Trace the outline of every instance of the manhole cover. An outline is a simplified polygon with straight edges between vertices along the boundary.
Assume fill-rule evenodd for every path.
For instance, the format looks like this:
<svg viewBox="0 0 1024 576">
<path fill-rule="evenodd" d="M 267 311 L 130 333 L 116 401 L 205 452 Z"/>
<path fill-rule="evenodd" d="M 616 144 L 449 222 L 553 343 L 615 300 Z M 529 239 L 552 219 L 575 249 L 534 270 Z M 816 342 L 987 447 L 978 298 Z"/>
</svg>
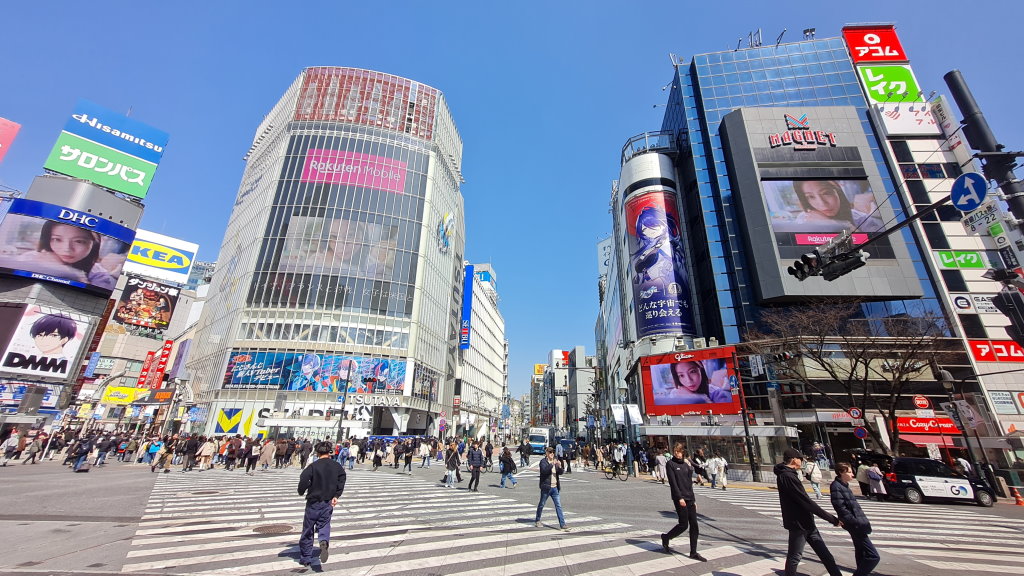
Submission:
<svg viewBox="0 0 1024 576">
<path fill-rule="evenodd" d="M 269 524 L 258 526 L 253 528 L 253 532 L 261 534 L 284 534 L 292 531 L 292 526 L 287 524 Z"/>
</svg>

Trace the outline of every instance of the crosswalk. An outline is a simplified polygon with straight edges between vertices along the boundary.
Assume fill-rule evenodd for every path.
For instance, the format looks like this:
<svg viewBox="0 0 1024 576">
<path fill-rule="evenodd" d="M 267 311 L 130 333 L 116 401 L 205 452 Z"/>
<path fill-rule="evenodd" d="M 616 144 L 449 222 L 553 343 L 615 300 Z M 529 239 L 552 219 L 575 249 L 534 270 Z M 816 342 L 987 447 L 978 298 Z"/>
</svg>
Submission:
<svg viewBox="0 0 1024 576">
<path fill-rule="evenodd" d="M 1024 574 L 1024 520 L 1007 518 L 983 513 L 972 507 L 958 504 L 934 505 L 915 505 L 898 502 L 883 502 L 861 500 L 860 504 L 871 523 L 873 531 L 871 539 L 885 559 L 886 554 L 909 558 L 931 568 L 964 574 L 998 573 L 1003 574 Z M 776 492 L 745 490 L 715 491 L 698 489 L 698 498 L 706 497 L 736 505 L 778 521 L 780 526 L 782 517 Z M 818 520 L 819 530 L 829 542 L 849 542 L 848 532 Z M 817 502 L 827 511 L 834 511 L 826 496 Z"/>
<path fill-rule="evenodd" d="M 497 495 L 447 489 L 419 478 L 357 470 L 349 473 L 345 493 L 333 516 L 331 558 L 322 567 L 323 573 L 351 576 L 372 576 L 390 574 L 430 574 L 450 576 L 556 574 L 619 576 L 628 565 L 628 574 L 702 574 L 711 569 L 747 576 L 769 574 L 782 565 L 782 559 L 737 545 L 707 545 L 701 549 L 709 564 L 700 563 L 680 554 L 661 554 L 658 532 L 581 513 L 565 512 L 571 532 L 558 531 L 550 502 L 545 509 L 544 528 L 534 528 L 535 506 Z M 297 562 L 304 500 L 295 493 L 298 470 L 272 470 L 252 477 L 217 469 L 200 473 L 162 475 L 157 481 L 127 555 L 123 573 L 226 575 L 239 576 L 304 572 Z"/>
</svg>

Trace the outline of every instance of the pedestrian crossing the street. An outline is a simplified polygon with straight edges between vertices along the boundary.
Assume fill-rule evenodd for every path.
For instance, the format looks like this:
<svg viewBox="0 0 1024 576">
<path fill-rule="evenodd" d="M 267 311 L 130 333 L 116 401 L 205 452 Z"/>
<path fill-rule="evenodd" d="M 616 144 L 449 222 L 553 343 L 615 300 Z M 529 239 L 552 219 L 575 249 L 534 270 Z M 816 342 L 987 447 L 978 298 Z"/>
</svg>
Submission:
<svg viewBox="0 0 1024 576">
<path fill-rule="evenodd" d="M 557 574 L 619 576 L 628 565 L 628 574 L 732 574 L 748 576 L 769 575 L 782 566 L 782 558 L 755 547 L 702 543 L 701 553 L 710 561 L 706 564 L 683 555 L 662 553 L 658 532 L 566 509 L 569 532 L 558 531 L 551 502 L 545 508 L 542 528 L 534 527 L 536 505 L 489 493 L 447 489 L 421 478 L 359 470 L 349 472 L 345 491 L 333 515 L 330 560 L 322 566 L 322 573 L 357 576 L 393 574 L 494 575 Z M 163 475 L 157 481 L 127 555 L 123 572 L 152 574 L 255 575 L 304 572 L 297 562 L 304 502 L 296 492 L 298 469 L 273 470 L 250 476 L 218 469 L 199 473 Z"/>
<path fill-rule="evenodd" d="M 872 500 L 860 500 L 860 504 L 872 525 L 872 541 L 883 555 L 888 554 L 909 558 L 931 568 L 961 573 L 980 574 L 985 573 L 1024 574 L 1024 520 L 1007 518 L 981 512 L 961 504 L 914 505 L 901 502 L 879 502 Z M 702 490 L 697 488 L 698 499 L 705 497 L 732 504 L 778 521 L 781 530 L 782 517 L 777 492 L 758 490 L 732 490 L 724 491 Z M 849 538 L 848 533 L 819 519 L 816 524 L 828 542 L 843 542 Z M 835 512 L 826 496 L 816 502 L 827 512 Z"/>
</svg>

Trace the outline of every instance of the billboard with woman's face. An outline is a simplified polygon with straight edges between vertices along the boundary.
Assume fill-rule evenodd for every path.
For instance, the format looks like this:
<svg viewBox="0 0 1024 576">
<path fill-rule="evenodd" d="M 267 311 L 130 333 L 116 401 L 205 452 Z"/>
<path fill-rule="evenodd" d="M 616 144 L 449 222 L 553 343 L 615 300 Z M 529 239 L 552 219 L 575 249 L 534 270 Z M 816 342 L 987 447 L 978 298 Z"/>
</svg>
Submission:
<svg viewBox="0 0 1024 576">
<path fill-rule="evenodd" d="M 844 230 L 850 232 L 855 245 L 864 243 L 877 232 L 884 230 L 885 225 L 877 210 L 877 201 L 867 180 L 766 180 L 761 183 L 775 239 L 783 259 L 793 259 L 828 241 Z M 872 257 L 891 257 L 887 242 L 883 240 L 872 252 Z"/>
<path fill-rule="evenodd" d="M 731 347 L 717 347 L 641 358 L 641 371 L 646 415 L 705 415 L 709 412 L 716 414 L 736 414 L 740 412 L 740 390 L 734 360 L 735 349 Z"/>
<path fill-rule="evenodd" d="M 0 270 L 14 275 L 69 285 L 107 295 L 114 289 L 135 234 L 134 230 L 97 216 L 34 200 L 16 199 L 12 203 L 8 213 L 0 224 Z"/>
<path fill-rule="evenodd" d="M 627 246 L 629 250 L 629 265 L 625 271 L 633 288 L 638 333 L 640 337 L 662 333 L 693 334 L 693 320 L 690 305 L 690 292 L 681 237 L 680 221 L 676 206 L 676 194 L 668 190 L 658 190 L 632 196 L 625 201 Z"/>
</svg>

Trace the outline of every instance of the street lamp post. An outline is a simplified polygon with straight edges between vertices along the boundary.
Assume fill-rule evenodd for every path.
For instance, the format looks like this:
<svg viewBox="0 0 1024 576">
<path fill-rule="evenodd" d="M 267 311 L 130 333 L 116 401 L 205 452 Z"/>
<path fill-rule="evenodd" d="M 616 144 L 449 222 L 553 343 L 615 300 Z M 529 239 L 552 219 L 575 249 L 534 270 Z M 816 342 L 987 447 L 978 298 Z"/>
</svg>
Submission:
<svg viewBox="0 0 1024 576">
<path fill-rule="evenodd" d="M 957 419 L 960 424 L 960 429 L 971 464 L 978 470 L 982 469 L 970 446 L 969 439 L 963 419 L 959 414 L 955 401 L 953 392 L 955 383 L 960 382 L 962 386 L 963 379 L 955 381 L 949 371 L 942 369 L 938 371 L 938 378 L 946 392 L 953 409 L 957 411 L 958 415 Z M 991 472 L 991 466 L 978 438 L 978 447 L 981 452 L 985 462 L 984 470 L 986 474 L 978 474 L 990 488 L 994 488 L 996 484 Z"/>
</svg>

